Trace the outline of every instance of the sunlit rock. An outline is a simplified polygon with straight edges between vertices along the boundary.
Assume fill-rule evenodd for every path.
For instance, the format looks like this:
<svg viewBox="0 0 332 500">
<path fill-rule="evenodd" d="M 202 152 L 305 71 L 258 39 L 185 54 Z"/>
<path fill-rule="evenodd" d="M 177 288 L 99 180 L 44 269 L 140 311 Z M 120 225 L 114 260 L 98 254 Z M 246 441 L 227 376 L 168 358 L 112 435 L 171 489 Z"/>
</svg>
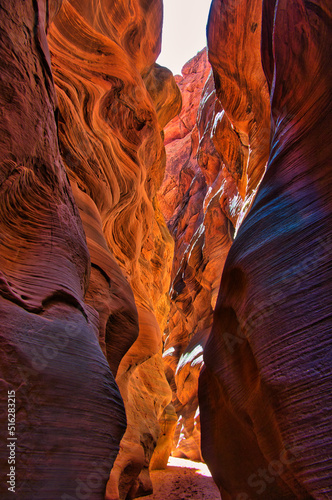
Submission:
<svg viewBox="0 0 332 500">
<path fill-rule="evenodd" d="M 52 58 L 52 67 L 59 104 L 59 135 L 61 151 L 81 214 L 91 255 L 92 269 L 87 300 L 99 313 L 99 338 L 122 394 L 127 414 L 127 429 L 107 487 L 106 497 L 110 499 L 131 497 L 150 490 L 149 463 L 161 431 L 158 421 L 163 418 L 163 410 L 170 402 L 171 392 L 164 374 L 161 352 L 162 343 L 161 332 L 165 326 L 169 305 L 168 292 L 173 251 L 173 243 L 159 209 L 156 194 L 162 181 L 165 163 L 162 128 L 179 110 L 181 103 L 180 94 L 170 71 L 155 64 L 160 48 L 162 13 L 162 0 L 132 2 L 131 7 L 124 2 L 100 2 L 92 7 L 91 2 L 67 0 L 50 28 L 49 41 Z"/>
<path fill-rule="evenodd" d="M 173 391 L 173 404 L 179 417 L 177 428 L 175 432 L 173 455 L 201 460 L 200 443 L 200 420 L 197 395 L 199 374 L 203 364 L 203 350 L 212 325 L 213 310 L 217 298 L 223 265 L 233 239 L 235 227 L 246 202 L 241 195 L 242 181 L 236 174 L 236 158 L 232 157 L 233 139 L 226 134 L 221 135 L 221 124 L 226 114 L 216 97 L 214 82 L 207 58 L 206 48 L 185 65 L 182 77 L 175 77 L 182 92 L 183 107 L 179 117 L 173 119 L 165 130 L 167 157 L 165 178 L 158 195 L 162 209 L 175 242 L 175 246 L 170 294 L 171 306 L 168 325 L 165 333 L 164 358 L 167 376 Z M 236 143 L 240 140 L 233 130 Z M 223 155 L 216 150 L 215 142 Z M 264 165 L 261 169 L 261 176 L 264 171 Z"/>
</svg>

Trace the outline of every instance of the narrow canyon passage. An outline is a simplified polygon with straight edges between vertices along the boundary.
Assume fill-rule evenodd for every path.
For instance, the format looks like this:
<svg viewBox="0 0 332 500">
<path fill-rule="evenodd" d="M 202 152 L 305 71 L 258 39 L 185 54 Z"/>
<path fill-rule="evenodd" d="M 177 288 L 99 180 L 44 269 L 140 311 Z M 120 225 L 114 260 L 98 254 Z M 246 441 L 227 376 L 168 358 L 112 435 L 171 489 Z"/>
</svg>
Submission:
<svg viewBox="0 0 332 500">
<path fill-rule="evenodd" d="M 0 500 L 133 500 L 139 497 L 156 500 L 332 500 L 332 222 L 332 11 L 330 0 L 212 0 L 206 30 L 206 41 L 176 75 L 156 62 L 161 50 L 164 0 L 0 0 Z"/>
</svg>

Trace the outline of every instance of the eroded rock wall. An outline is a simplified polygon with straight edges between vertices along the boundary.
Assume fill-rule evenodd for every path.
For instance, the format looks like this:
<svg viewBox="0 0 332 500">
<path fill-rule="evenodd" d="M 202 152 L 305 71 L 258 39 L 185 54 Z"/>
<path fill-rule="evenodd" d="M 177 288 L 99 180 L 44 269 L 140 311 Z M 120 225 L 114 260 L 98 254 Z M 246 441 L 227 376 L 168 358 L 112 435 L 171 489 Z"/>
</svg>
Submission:
<svg viewBox="0 0 332 500">
<path fill-rule="evenodd" d="M 239 88 L 250 88 L 251 76 L 247 74 L 247 60 L 241 62 L 234 72 L 234 64 L 241 57 L 227 50 L 223 43 L 225 34 L 229 37 L 234 36 L 234 47 L 243 46 L 241 36 L 252 37 L 263 26 L 261 54 L 271 100 L 271 150 L 266 172 L 251 209 L 240 228 L 226 261 L 215 311 L 212 331 L 204 351 L 205 366 L 199 379 L 203 454 L 224 499 L 239 498 L 329 498 L 331 494 L 331 380 L 330 375 L 331 325 L 331 154 L 331 42 L 332 11 L 327 1 L 263 1 L 263 20 L 253 24 L 251 14 L 262 9 L 262 2 L 239 2 L 214 0 L 209 21 L 208 36 L 217 87 L 218 97 L 237 127 L 239 118 L 246 122 L 245 113 L 236 119 L 232 109 L 242 101 L 228 102 L 232 97 L 226 92 L 230 74 Z"/>
<path fill-rule="evenodd" d="M 202 219 L 197 223 L 196 221 L 202 210 L 202 202 L 207 188 L 204 177 L 200 172 L 196 157 L 198 143 L 197 114 L 204 84 L 210 72 L 206 49 L 205 48 L 183 67 L 182 74 L 175 77 L 181 91 L 183 104 L 181 113 L 170 122 L 165 130 L 165 140 L 167 156 L 165 177 L 158 195 L 161 208 L 175 242 L 174 260 L 172 269 L 171 290 L 175 276 L 179 273 L 183 255 Z M 190 328 L 182 329 L 186 319 L 182 318 L 181 304 L 171 291 L 171 306 L 168 323 L 165 333 L 164 351 L 163 355 L 167 377 L 172 387 L 172 404 L 178 418 L 173 443 L 172 454 L 194 458 L 200 458 L 199 412 L 197 415 L 197 389 L 195 385 L 196 374 L 192 366 L 190 378 L 190 395 L 194 396 L 192 401 L 187 397 L 183 405 L 179 400 L 178 389 L 175 382 L 175 374 L 180 358 L 191 338 Z M 188 298 L 188 290 L 186 286 L 179 298 Z"/>
<path fill-rule="evenodd" d="M 213 312 L 218 293 L 223 266 L 235 234 L 249 208 L 265 170 L 269 149 L 270 134 L 268 88 L 260 60 L 260 30 L 261 14 L 256 4 L 255 8 L 247 6 L 241 14 L 250 18 L 255 28 L 243 34 L 241 40 L 235 40 L 232 29 L 224 30 L 225 26 L 210 33 L 209 56 L 215 67 L 227 68 L 228 76 L 222 80 L 215 71 L 210 71 L 206 48 L 185 65 L 182 77 L 176 76 L 182 94 L 183 108 L 178 118 L 173 119 L 164 131 L 167 154 L 166 175 L 159 194 L 161 207 L 175 241 L 175 247 L 170 295 L 171 307 L 168 326 L 165 334 L 164 357 L 167 376 L 173 390 L 173 404 L 179 417 L 174 439 L 174 454 L 200 460 L 200 421 L 197 392 L 198 388 L 198 377 L 203 365 L 203 349 L 212 326 Z M 240 84 L 236 79 L 239 70 L 244 64 L 247 80 Z M 237 59 L 231 68 L 227 58 L 235 54 Z M 224 108 L 219 100 L 224 92 L 228 96 Z M 214 11 L 217 28 L 220 20 Z M 222 48 L 218 51 L 222 35 Z"/>
<path fill-rule="evenodd" d="M 82 224 L 59 151 L 56 122 L 56 98 L 45 31 L 61 6 L 61 1 L 43 2 L 7 0 L 0 8 L 1 35 L 0 40 L 1 65 L 0 78 L 0 176 L 0 261 L 1 375 L 0 496 L 5 499 L 14 496 L 23 500 L 77 498 L 88 491 L 91 499 L 99 500 L 103 498 L 109 471 L 113 465 L 126 424 L 123 403 L 109 367 L 98 342 L 97 313 L 83 299 L 89 285 L 90 259 Z M 15 424 L 8 427 L 7 392 L 16 391 L 10 407 L 16 417 Z M 14 467 L 14 488 L 9 492 L 9 468 Z"/>
<path fill-rule="evenodd" d="M 160 212 L 156 195 L 163 177 L 165 162 L 162 129 L 181 107 L 181 96 L 170 71 L 155 64 L 160 48 L 162 13 L 162 0 L 123 2 L 97 2 L 65 0 L 50 30 L 49 41 L 52 58 L 52 67 L 59 104 L 59 137 L 61 151 L 81 215 L 91 256 L 92 269 L 87 301 L 99 312 L 99 339 L 118 383 L 125 405 L 128 425 L 107 488 L 106 496 L 108 500 L 129 498 L 152 491 L 149 476 L 149 463 L 160 434 L 169 410 L 164 411 L 171 399 L 171 392 L 165 377 L 161 354 L 162 344 L 161 332 L 165 326 L 169 305 L 168 292 L 173 251 L 173 242 Z M 167 455 L 167 446 L 158 452 Z"/>
</svg>

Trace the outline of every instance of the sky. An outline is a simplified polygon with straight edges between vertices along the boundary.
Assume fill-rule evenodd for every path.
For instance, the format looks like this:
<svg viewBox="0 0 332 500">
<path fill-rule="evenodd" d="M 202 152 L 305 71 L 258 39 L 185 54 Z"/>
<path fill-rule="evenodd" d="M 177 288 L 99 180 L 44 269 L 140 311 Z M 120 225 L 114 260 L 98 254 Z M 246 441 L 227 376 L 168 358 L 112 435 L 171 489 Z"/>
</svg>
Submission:
<svg viewBox="0 0 332 500">
<path fill-rule="evenodd" d="M 163 0 L 164 8 L 164 18 L 162 42 L 162 51 L 156 63 L 167 67 L 175 74 L 181 74 L 181 69 L 185 63 L 199 52 L 202 48 L 206 46 L 206 27 L 211 0 Z"/>
</svg>

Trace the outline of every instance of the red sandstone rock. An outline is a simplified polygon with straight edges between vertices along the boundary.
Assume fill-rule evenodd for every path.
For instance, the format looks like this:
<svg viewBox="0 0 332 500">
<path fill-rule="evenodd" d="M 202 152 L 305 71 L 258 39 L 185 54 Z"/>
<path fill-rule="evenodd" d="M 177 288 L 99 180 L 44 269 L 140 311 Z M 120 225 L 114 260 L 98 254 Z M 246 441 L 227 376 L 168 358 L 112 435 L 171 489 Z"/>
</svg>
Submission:
<svg viewBox="0 0 332 500">
<path fill-rule="evenodd" d="M 183 108 L 178 119 L 174 119 L 165 129 L 167 155 L 166 174 L 159 195 L 161 206 L 175 241 L 171 291 L 171 308 L 165 337 L 164 354 L 167 376 L 173 390 L 173 402 L 179 418 L 174 440 L 174 455 L 200 459 L 200 421 L 197 396 L 198 378 L 203 363 L 202 352 L 212 324 L 212 313 L 219 287 L 222 266 L 231 244 L 233 231 L 242 201 L 235 181 L 223 163 L 213 144 L 212 138 L 215 132 L 215 125 L 222 110 L 216 100 L 213 78 L 210 72 L 205 49 L 185 65 L 182 80 L 178 82 L 182 91 L 182 99 L 189 109 Z M 229 148 L 226 140 L 224 147 Z M 183 128 L 184 121 L 188 127 Z"/>
<path fill-rule="evenodd" d="M 161 210 L 166 220 L 170 220 L 179 206 L 195 175 L 199 170 L 194 157 L 196 153 L 197 143 L 193 145 L 192 132 L 196 125 L 196 119 L 201 96 L 204 85 L 210 71 L 210 66 L 207 59 L 206 49 L 203 49 L 189 62 L 183 67 L 183 76 L 176 75 L 176 81 L 181 91 L 182 101 L 182 109 L 179 115 L 172 119 L 164 131 L 167 159 L 167 165 L 164 178 L 158 194 L 158 198 Z"/>
<path fill-rule="evenodd" d="M 227 53 L 223 42 L 225 33 L 235 34 L 234 47 L 250 45 L 249 39 L 262 27 L 262 59 L 270 91 L 272 114 L 272 135 L 271 152 L 266 172 L 252 207 L 241 227 L 228 255 L 223 274 L 211 334 L 204 350 L 205 367 L 199 381 L 203 455 L 225 500 L 233 498 L 331 498 L 331 388 L 330 365 L 328 353 L 331 348 L 331 198 L 332 182 L 329 166 L 331 159 L 331 37 L 332 13 L 327 1 L 263 2 L 263 20 L 251 18 L 247 11 L 248 3 L 214 0 L 208 30 L 213 53 L 227 62 L 224 75 L 221 64 L 214 68 L 219 82 L 227 82 L 230 73 L 241 88 L 253 80 L 243 60 L 235 74 L 232 70 L 239 54 Z M 222 84 L 217 95 L 236 123 L 226 87 Z M 261 2 L 250 3 L 251 12 L 261 9 Z M 251 48 L 258 58 L 260 50 Z M 242 116 L 246 122 L 245 106 Z"/>
<path fill-rule="evenodd" d="M 88 289 L 85 296 L 85 302 L 93 307 L 98 312 L 98 322 L 99 342 L 115 378 L 121 360 L 138 336 L 138 315 L 132 291 L 119 266 L 110 252 L 103 233 L 101 218 L 97 208 L 92 199 L 73 182 L 73 193 L 79 209 L 85 232 L 91 260 L 91 269 Z"/>
<path fill-rule="evenodd" d="M 127 498 L 150 491 L 149 462 L 161 432 L 158 420 L 165 421 L 163 410 L 170 403 L 171 393 L 164 372 L 161 355 L 162 340 L 161 333 L 166 322 L 169 305 L 168 292 L 173 251 L 173 243 L 160 212 L 156 195 L 162 180 L 165 161 L 162 128 L 180 109 L 180 95 L 171 72 L 154 63 L 160 49 L 162 6 L 161 0 L 146 2 L 135 0 L 130 7 L 124 2 L 99 2 L 91 9 L 91 2 L 67 0 L 63 5 L 50 30 L 49 40 L 52 57 L 52 66 L 59 103 L 59 135 L 61 150 L 81 213 L 92 262 L 91 279 L 86 299 L 99 313 L 99 339 L 119 386 L 125 405 L 128 425 L 107 487 L 106 498 L 110 500 Z"/>
<path fill-rule="evenodd" d="M 259 53 L 252 50 L 254 46 L 258 48 L 260 41 L 258 26 L 258 36 L 253 37 L 250 46 L 244 45 L 244 54 L 238 54 L 235 68 L 230 68 L 227 56 L 238 50 L 240 43 L 234 44 L 234 35 L 225 31 L 209 31 L 210 43 L 209 57 L 217 68 L 226 69 L 227 75 L 216 73 L 217 87 L 216 91 L 212 72 L 208 78 L 209 67 L 205 49 L 185 65 L 182 78 L 176 77 L 182 92 L 183 110 L 165 129 L 165 140 L 168 157 L 165 177 L 159 194 L 160 204 L 175 242 L 171 292 L 171 308 L 165 337 L 164 356 L 167 376 L 173 391 L 173 403 L 180 418 L 175 433 L 175 455 L 200 459 L 200 422 L 197 397 L 198 377 L 203 364 L 202 352 L 212 324 L 212 313 L 216 302 L 223 266 L 233 238 L 234 228 L 238 228 L 252 202 L 258 185 L 264 172 L 269 150 L 269 107 L 267 85 L 260 61 Z M 238 70 L 244 64 L 250 85 L 237 82 L 236 77 Z M 224 109 L 217 98 L 226 90 L 222 85 L 229 85 Z M 218 52 L 219 36 L 223 36 L 223 48 Z M 257 7 L 249 16 L 258 17 Z M 221 15 L 215 12 L 216 24 Z"/>
<path fill-rule="evenodd" d="M 0 495 L 2 499 L 15 496 L 21 500 L 71 498 L 88 493 L 90 499 L 99 500 L 103 498 L 108 475 L 118 451 L 118 445 L 125 428 L 125 416 L 122 400 L 106 360 L 99 346 L 96 311 L 83 301 L 89 281 L 90 260 L 82 225 L 59 152 L 55 117 L 56 101 L 46 37 L 46 29 L 61 5 L 60 1 L 17 2 L 9 0 L 0 8 L 1 42 L 0 100 L 1 104 L 0 137 L 1 178 L 0 183 L 0 253 L 1 381 L 1 416 Z M 7 401 L 7 392 L 16 391 L 15 464 L 15 494 L 8 490 L 9 463 Z"/>
<path fill-rule="evenodd" d="M 209 55 L 209 60 L 212 64 L 217 96 L 225 112 L 219 116 L 215 128 L 215 146 L 226 166 L 237 182 L 240 193 L 245 202 L 243 208 L 244 214 L 239 218 L 238 225 L 242 222 L 243 216 L 247 211 L 261 178 L 268 159 L 270 138 L 270 108 L 267 84 L 261 63 L 260 51 L 261 33 L 261 0 L 256 0 L 249 2 L 245 0 L 214 0 L 211 5 L 210 18 L 207 31 Z"/>
</svg>

